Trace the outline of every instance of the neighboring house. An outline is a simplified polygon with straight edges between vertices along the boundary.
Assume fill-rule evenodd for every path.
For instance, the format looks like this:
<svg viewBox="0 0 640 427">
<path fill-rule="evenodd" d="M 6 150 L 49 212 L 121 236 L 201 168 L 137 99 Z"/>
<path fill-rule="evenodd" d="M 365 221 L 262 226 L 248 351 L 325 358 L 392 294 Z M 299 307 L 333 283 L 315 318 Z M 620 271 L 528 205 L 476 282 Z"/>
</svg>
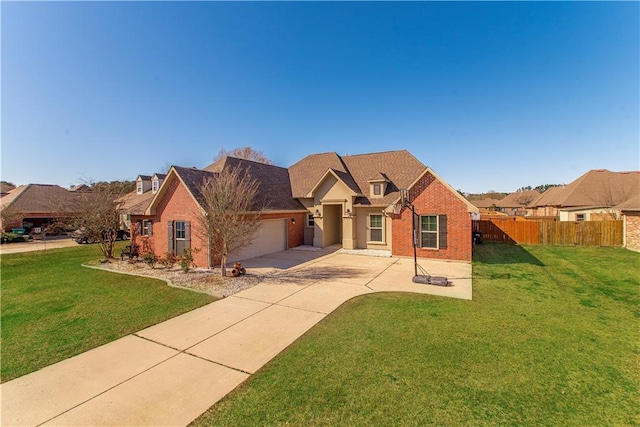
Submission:
<svg viewBox="0 0 640 427">
<path fill-rule="evenodd" d="M 314 154 L 306 157 L 288 169 L 230 157 L 226 157 L 202 169 L 172 167 L 142 216 L 131 213 L 131 221 L 150 219 L 152 234 L 142 239 L 159 255 L 169 252 L 180 254 L 184 247 L 200 248 L 195 257 L 196 266 L 215 266 L 218 261 L 211 258 L 197 218 L 201 197 L 199 189 L 203 182 L 225 168 L 241 167 L 259 183 L 257 206 L 267 205 L 262 211 L 262 223 L 252 244 L 240 253 L 231 255 L 230 261 L 276 252 L 304 244 L 319 247 L 339 245 L 347 249 L 385 249 L 396 255 L 413 256 L 412 214 L 406 207 L 398 214 L 393 213 L 394 207 L 400 200 L 400 189 L 407 188 L 418 215 L 418 257 L 471 261 L 472 251 L 470 214 L 479 211 L 430 169 L 425 166 L 406 150 L 348 156 L 340 156 L 335 153 Z"/>
<path fill-rule="evenodd" d="M 511 193 L 497 203 L 496 204 L 497 210 L 510 216 L 527 216 L 527 206 L 541 194 L 535 190 L 529 190 L 525 191 Z"/>
<path fill-rule="evenodd" d="M 80 199 L 79 194 L 68 190 L 57 185 L 33 184 L 19 186 L 2 196 L 0 200 L 0 209 L 2 213 L 2 217 L 7 223 L 2 225 L 2 229 L 7 229 L 23 227 L 41 227 L 76 215 L 79 210 Z"/>
<path fill-rule="evenodd" d="M 288 172 L 285 168 L 228 157 L 226 157 L 202 170 L 173 166 L 146 208 L 144 215 L 131 215 L 131 221 L 150 221 L 137 241 L 143 248 L 146 246 L 162 257 L 167 251 L 180 256 L 185 248 L 196 248 L 200 250 L 194 255 L 194 263 L 201 267 L 212 267 L 220 262 L 213 258 L 208 249 L 209 243 L 205 237 L 198 218 L 201 208 L 202 196 L 199 189 L 207 179 L 213 178 L 224 168 L 242 167 L 243 171 L 257 181 L 259 185 L 256 206 L 267 206 L 261 212 L 261 225 L 258 229 L 253 243 L 239 253 L 229 255 L 229 262 L 280 251 L 303 244 L 303 230 L 305 225 L 306 211 L 300 203 L 291 197 L 291 192 Z"/>
<path fill-rule="evenodd" d="M 628 249 L 640 252 L 640 194 L 636 194 L 635 196 L 616 206 L 616 209 L 622 213 L 623 225 L 623 246 Z"/>
<path fill-rule="evenodd" d="M 131 230 L 132 222 L 132 218 L 135 218 L 133 224 L 137 225 L 136 233 L 139 235 L 149 235 L 153 217 L 144 215 L 154 196 L 157 192 L 165 176 L 164 174 L 154 174 L 153 176 L 143 175 L 138 175 L 135 181 L 137 189 L 115 200 L 119 208 L 123 212 L 122 217 L 122 226 L 124 229 Z"/>
<path fill-rule="evenodd" d="M 582 221 L 615 220 L 621 218 L 621 213 L 617 206 L 640 193 L 640 171 L 622 172 L 614 172 L 607 170 L 591 170 L 566 186 L 551 188 L 529 204 L 530 212 L 538 216 L 557 216 L 560 221 Z"/>
<path fill-rule="evenodd" d="M 498 210 L 497 204 L 501 201 L 497 199 L 488 198 L 480 200 L 469 200 L 473 205 L 478 208 L 481 214 L 495 214 Z"/>
</svg>

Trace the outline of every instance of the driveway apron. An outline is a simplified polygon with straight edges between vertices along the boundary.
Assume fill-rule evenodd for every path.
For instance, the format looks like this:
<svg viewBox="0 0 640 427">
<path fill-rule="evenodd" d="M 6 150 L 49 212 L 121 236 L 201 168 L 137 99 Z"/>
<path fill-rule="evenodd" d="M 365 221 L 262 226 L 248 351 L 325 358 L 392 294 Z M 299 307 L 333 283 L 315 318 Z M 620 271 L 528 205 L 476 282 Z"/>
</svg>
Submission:
<svg viewBox="0 0 640 427">
<path fill-rule="evenodd" d="M 389 257 L 370 257 L 325 251 L 314 255 L 291 250 L 245 262 L 248 269 L 254 268 L 267 276 L 263 282 L 239 293 L 14 380 L 0 386 L 2 425 L 150 425 L 186 425 L 240 384 L 340 305 L 356 296 L 383 291 L 405 291 L 471 299 L 471 264 L 420 261 L 432 275 L 448 275 L 454 286 L 445 288 L 412 283 L 413 260 Z"/>
</svg>

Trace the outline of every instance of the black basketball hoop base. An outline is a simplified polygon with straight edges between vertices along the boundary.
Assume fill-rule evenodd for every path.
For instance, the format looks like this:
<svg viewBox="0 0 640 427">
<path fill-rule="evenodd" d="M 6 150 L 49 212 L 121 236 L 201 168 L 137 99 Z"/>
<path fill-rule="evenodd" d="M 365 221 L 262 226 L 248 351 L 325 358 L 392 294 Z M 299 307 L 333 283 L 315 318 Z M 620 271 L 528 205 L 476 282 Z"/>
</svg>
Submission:
<svg viewBox="0 0 640 427">
<path fill-rule="evenodd" d="M 415 283 L 427 284 L 446 287 L 452 286 L 452 282 L 449 281 L 447 277 L 439 276 L 417 275 L 413 277 L 412 281 Z"/>
</svg>

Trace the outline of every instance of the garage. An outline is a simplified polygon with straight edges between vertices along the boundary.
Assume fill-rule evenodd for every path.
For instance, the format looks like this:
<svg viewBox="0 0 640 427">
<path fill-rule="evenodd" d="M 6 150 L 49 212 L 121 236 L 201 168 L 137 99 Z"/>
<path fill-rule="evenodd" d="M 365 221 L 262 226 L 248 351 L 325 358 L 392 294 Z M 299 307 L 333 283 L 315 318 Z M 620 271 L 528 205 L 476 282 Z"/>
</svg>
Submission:
<svg viewBox="0 0 640 427">
<path fill-rule="evenodd" d="M 229 256 L 229 262 L 251 258 L 282 251 L 287 249 L 287 239 L 286 220 L 281 219 L 275 220 L 265 220 L 261 221 L 261 225 L 252 243 L 237 254 L 233 254 Z"/>
</svg>

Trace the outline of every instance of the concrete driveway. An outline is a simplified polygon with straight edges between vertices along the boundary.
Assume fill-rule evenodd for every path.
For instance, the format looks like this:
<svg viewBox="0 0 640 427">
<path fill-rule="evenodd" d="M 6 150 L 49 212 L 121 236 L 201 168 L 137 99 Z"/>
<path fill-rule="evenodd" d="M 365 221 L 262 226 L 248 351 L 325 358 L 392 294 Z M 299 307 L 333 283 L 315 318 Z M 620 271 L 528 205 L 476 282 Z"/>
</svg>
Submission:
<svg viewBox="0 0 640 427">
<path fill-rule="evenodd" d="M 448 276 L 454 285 L 446 288 L 412 283 L 414 260 L 394 257 L 375 257 L 341 254 L 333 248 L 315 252 L 292 250 L 243 262 L 249 271 L 259 271 L 268 277 L 259 285 L 208 305 L 1 385 L 2 425 L 150 425 L 186 425 L 227 394 L 336 308 L 353 297 L 374 292 L 399 291 L 471 299 L 471 264 L 434 261 L 419 261 L 431 274 Z"/>
<path fill-rule="evenodd" d="M 79 245 L 70 238 L 72 237 L 64 236 L 51 236 L 44 240 L 30 240 L 29 242 L 11 243 L 0 245 L 0 255 L 25 252 L 54 249 Z"/>
</svg>

